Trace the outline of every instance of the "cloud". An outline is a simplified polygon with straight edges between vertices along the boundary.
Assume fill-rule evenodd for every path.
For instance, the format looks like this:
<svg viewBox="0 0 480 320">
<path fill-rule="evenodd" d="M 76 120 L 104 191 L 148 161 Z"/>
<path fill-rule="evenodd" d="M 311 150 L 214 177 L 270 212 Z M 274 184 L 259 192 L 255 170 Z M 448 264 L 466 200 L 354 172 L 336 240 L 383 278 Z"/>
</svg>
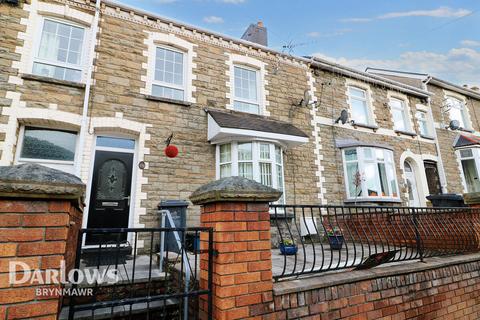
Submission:
<svg viewBox="0 0 480 320">
<path fill-rule="evenodd" d="M 439 53 L 427 51 L 410 51 L 402 53 L 398 58 L 392 59 L 365 59 L 361 58 L 351 59 L 343 57 L 337 58 L 333 58 L 320 53 L 313 54 L 316 56 L 322 58 L 363 71 L 367 67 L 380 68 L 423 73 L 427 73 L 454 83 L 461 85 L 466 84 L 480 86 L 480 81 L 479 77 L 480 71 L 480 51 L 470 48 L 461 47 L 463 48 L 454 48 L 445 53 Z"/>
<path fill-rule="evenodd" d="M 411 11 L 391 12 L 379 15 L 373 18 L 357 18 L 359 17 L 341 19 L 340 22 L 362 23 L 369 22 L 375 20 L 380 20 L 393 19 L 407 17 L 421 17 L 444 18 L 458 18 L 472 14 L 472 11 L 463 8 L 457 9 L 446 7 L 438 7 L 440 8 L 429 10 L 415 10 Z"/>
<path fill-rule="evenodd" d="M 220 17 L 211 15 L 213 16 L 207 16 L 203 18 L 203 21 L 207 23 L 214 24 L 219 24 L 224 23 L 224 19 Z"/>
<path fill-rule="evenodd" d="M 467 47 L 479 47 L 480 45 L 480 41 L 472 40 L 463 40 L 462 42 L 461 40 L 461 45 Z"/>
</svg>

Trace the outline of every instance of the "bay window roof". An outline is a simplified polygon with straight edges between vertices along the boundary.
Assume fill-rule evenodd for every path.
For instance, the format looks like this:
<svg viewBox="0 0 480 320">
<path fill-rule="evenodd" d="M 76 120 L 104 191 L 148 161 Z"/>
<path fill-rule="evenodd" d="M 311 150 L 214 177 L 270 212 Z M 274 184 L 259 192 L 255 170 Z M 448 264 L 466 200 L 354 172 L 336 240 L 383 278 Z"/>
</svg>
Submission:
<svg viewBox="0 0 480 320">
<path fill-rule="evenodd" d="M 298 128 L 291 124 L 283 121 L 275 120 L 262 116 L 232 111 L 223 111 L 207 109 L 205 110 L 208 114 L 208 140 L 212 143 L 216 143 L 229 140 L 246 139 L 258 139 L 275 140 L 289 147 L 303 144 L 308 142 L 308 135 Z"/>
<path fill-rule="evenodd" d="M 455 139 L 453 145 L 454 148 L 459 148 L 469 146 L 480 146 L 480 137 L 474 135 L 468 134 L 459 134 Z"/>
</svg>

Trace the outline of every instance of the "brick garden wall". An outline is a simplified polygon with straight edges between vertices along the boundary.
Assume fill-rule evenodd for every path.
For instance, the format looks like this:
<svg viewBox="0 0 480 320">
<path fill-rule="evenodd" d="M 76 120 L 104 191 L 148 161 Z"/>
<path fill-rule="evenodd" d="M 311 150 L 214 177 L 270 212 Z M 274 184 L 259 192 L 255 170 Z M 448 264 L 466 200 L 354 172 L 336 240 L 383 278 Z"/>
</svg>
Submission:
<svg viewBox="0 0 480 320">
<path fill-rule="evenodd" d="M 339 285 L 335 285 L 332 277 L 324 279 L 324 284 L 321 288 L 310 290 L 301 290 L 284 294 L 274 293 L 274 319 L 388 319 L 392 320 L 417 319 L 480 319 L 480 297 L 477 293 L 480 289 L 480 261 L 474 261 L 416 272 L 412 271 L 405 274 L 386 276 L 376 276 L 372 274 L 368 280 L 347 282 Z M 307 287 L 309 279 L 296 281 L 303 281 Z M 336 280 L 340 279 L 339 275 L 335 275 Z M 268 315 L 266 318 L 272 319 L 272 315 Z"/>
<path fill-rule="evenodd" d="M 81 226 L 81 211 L 68 200 L 42 200 L 0 199 L 0 320 L 9 319 L 23 319 L 43 316 L 41 319 L 55 319 L 59 306 L 59 298 L 55 296 L 49 297 L 37 297 L 35 290 L 46 287 L 37 282 L 12 285 L 9 280 L 9 262 L 14 261 L 27 263 L 31 270 L 42 270 L 42 277 L 45 269 L 54 269 L 59 270 L 61 261 L 66 260 L 67 270 L 73 265 L 78 230 Z M 23 272 L 16 272 L 17 280 L 23 276 Z M 50 284 L 48 288 L 54 288 Z"/>
</svg>

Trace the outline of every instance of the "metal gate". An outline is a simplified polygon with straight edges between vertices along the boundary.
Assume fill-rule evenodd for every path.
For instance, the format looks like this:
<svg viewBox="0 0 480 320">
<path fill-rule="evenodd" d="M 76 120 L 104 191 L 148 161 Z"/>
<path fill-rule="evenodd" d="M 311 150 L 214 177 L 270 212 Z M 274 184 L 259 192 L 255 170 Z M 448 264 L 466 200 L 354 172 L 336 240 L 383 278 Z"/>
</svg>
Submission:
<svg viewBox="0 0 480 320">
<path fill-rule="evenodd" d="M 79 232 L 74 269 L 68 275 L 69 284 L 66 288 L 67 293 L 63 302 L 62 318 L 71 320 L 76 319 L 196 319 L 200 318 L 198 305 L 202 304 L 208 318 L 212 319 L 212 286 L 213 228 L 107 228 L 83 229 Z M 163 242 L 172 233 L 178 245 L 178 250 L 170 250 Z M 95 246 L 82 246 L 86 237 L 98 239 Z M 200 264 L 208 268 L 200 280 Z M 200 289 L 201 280 L 203 285 Z"/>
</svg>

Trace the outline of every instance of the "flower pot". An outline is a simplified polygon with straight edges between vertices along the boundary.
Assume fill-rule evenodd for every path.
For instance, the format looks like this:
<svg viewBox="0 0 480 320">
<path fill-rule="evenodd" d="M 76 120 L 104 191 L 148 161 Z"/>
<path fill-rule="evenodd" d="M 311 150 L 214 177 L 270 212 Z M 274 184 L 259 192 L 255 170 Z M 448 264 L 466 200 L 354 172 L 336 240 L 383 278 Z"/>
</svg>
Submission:
<svg viewBox="0 0 480 320">
<path fill-rule="evenodd" d="M 299 248 L 295 245 L 288 245 L 280 244 L 279 248 L 282 255 L 294 255 L 297 253 L 298 249 Z"/>
<path fill-rule="evenodd" d="M 343 235 L 336 235 L 338 236 L 333 235 L 329 235 L 328 238 L 328 239 L 331 249 L 336 250 L 341 250 L 344 242 L 344 238 Z"/>
</svg>

